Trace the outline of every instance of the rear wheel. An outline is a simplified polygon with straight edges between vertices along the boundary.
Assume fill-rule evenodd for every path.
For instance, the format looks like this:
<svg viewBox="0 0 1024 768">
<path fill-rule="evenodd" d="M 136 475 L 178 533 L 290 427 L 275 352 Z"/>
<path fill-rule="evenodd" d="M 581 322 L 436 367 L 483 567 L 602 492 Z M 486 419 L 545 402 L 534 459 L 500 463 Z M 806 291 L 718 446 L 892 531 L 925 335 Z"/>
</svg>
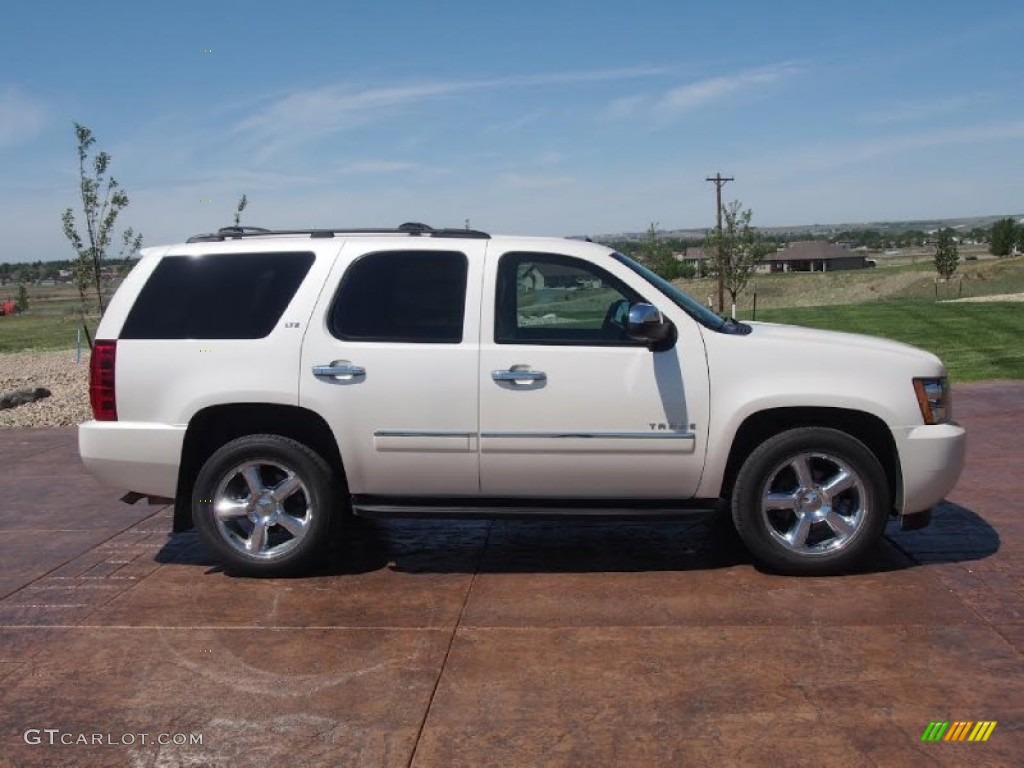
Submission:
<svg viewBox="0 0 1024 768">
<path fill-rule="evenodd" d="M 844 571 L 855 565 L 876 543 L 883 533 L 891 503 L 885 472 L 868 447 L 846 433 L 827 428 L 809 427 L 790 430 L 771 437 L 751 453 L 741 468 L 732 494 L 732 514 L 738 533 L 757 560 L 780 573 L 815 575 Z"/>
<path fill-rule="evenodd" d="M 251 435 L 231 441 L 212 454 L 199 473 L 193 490 L 193 517 L 202 540 L 229 572 L 251 576 L 274 576 L 289 575 L 312 568 L 322 556 L 330 538 L 332 518 L 340 511 L 339 485 L 326 461 L 304 444 L 278 435 Z"/>
</svg>

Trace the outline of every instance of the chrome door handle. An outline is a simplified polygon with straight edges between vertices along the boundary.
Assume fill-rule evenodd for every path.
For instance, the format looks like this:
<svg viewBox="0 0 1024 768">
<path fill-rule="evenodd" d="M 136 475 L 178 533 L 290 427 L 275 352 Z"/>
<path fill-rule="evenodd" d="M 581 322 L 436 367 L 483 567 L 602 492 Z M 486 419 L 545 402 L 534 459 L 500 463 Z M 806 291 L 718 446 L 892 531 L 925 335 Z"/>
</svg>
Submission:
<svg viewBox="0 0 1024 768">
<path fill-rule="evenodd" d="M 312 367 L 313 376 L 329 378 L 352 378 L 365 376 L 366 372 L 364 368 L 360 366 L 347 364 L 341 364 L 335 365 L 320 365 Z"/>
<path fill-rule="evenodd" d="M 545 381 L 547 377 L 545 372 L 529 370 L 520 370 L 509 369 L 505 370 L 498 370 L 492 371 L 491 376 L 494 381 L 516 382 L 527 381 Z"/>
</svg>

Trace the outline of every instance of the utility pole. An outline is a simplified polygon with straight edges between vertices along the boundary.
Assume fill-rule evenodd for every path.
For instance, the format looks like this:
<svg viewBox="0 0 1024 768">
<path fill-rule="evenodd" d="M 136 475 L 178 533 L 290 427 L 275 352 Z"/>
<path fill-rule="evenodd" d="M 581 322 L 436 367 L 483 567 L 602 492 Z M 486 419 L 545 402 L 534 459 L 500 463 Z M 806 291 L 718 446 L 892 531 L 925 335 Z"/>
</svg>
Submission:
<svg viewBox="0 0 1024 768">
<path fill-rule="evenodd" d="M 718 312 L 724 311 L 724 269 L 722 248 L 721 244 L 722 228 L 722 188 L 726 182 L 734 181 L 734 177 L 723 177 L 719 171 L 715 177 L 707 177 L 706 181 L 715 183 L 716 187 L 716 198 L 717 230 L 719 238 L 719 246 L 716 261 L 718 276 Z"/>
</svg>

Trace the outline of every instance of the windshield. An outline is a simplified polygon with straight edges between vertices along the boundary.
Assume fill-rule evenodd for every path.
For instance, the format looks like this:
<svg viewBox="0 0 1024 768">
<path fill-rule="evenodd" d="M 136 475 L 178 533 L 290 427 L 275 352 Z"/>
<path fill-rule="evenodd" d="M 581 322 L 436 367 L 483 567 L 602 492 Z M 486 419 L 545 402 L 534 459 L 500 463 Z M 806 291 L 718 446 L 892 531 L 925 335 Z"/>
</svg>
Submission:
<svg viewBox="0 0 1024 768">
<path fill-rule="evenodd" d="M 667 280 L 627 256 L 617 252 L 612 257 L 625 265 L 655 286 L 680 308 L 703 325 L 717 331 L 722 330 L 727 322 Z"/>
</svg>

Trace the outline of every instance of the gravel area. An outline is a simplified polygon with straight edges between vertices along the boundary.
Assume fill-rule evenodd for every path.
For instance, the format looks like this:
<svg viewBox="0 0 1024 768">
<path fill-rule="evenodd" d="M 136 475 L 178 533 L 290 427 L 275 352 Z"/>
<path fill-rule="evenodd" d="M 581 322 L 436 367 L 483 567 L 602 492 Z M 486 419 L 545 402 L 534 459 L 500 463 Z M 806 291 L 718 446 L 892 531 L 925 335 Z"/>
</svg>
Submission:
<svg viewBox="0 0 1024 768">
<path fill-rule="evenodd" d="M 0 428 L 21 427 L 71 426 L 91 418 L 88 388 L 88 350 L 83 352 L 82 362 L 76 365 L 74 350 L 62 351 L 26 352 L 0 355 L 0 394 L 23 388 L 43 387 L 51 391 L 51 396 L 35 402 L 0 411 Z"/>
</svg>

